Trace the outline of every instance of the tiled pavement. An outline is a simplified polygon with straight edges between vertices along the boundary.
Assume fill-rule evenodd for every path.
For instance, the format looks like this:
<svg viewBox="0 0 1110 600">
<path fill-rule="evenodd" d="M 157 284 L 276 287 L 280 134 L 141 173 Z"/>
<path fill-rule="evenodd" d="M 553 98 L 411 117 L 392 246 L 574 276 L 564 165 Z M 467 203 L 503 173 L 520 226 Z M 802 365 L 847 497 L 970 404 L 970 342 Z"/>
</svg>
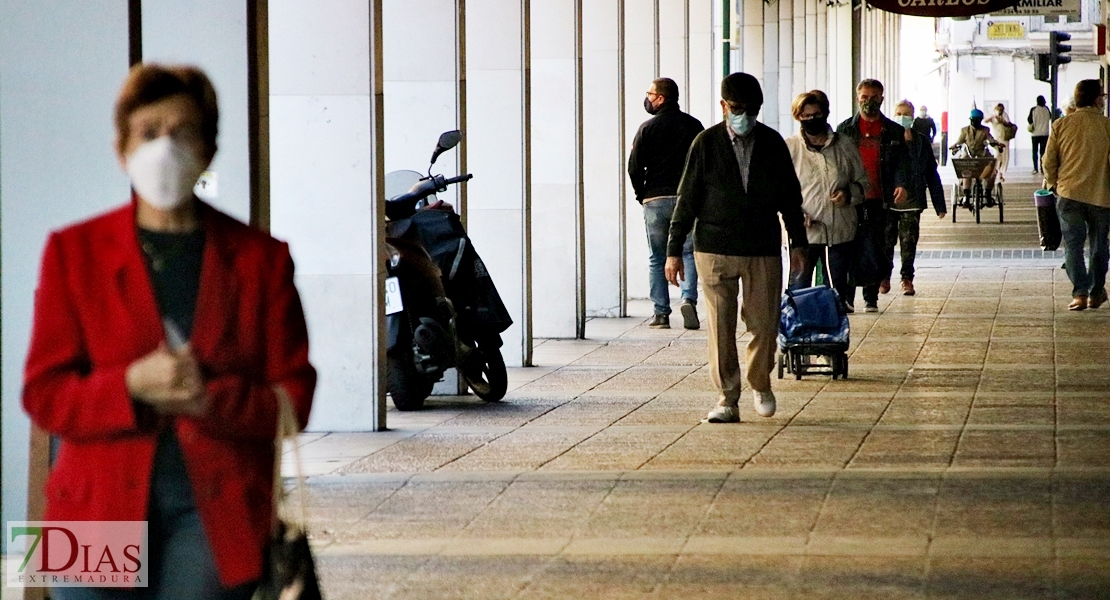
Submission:
<svg viewBox="0 0 1110 600">
<path fill-rule="evenodd" d="M 780 412 L 765 420 L 743 403 L 741 425 L 711 425 L 699 422 L 715 399 L 705 362 L 704 332 L 648 330 L 641 319 L 593 319 L 587 341 L 545 341 L 536 347 L 537 368 L 513 371 L 513 389 L 503 403 L 485 404 L 466 398 L 433 399 L 424 413 L 388 413 L 392 431 L 383 434 L 305 434 L 311 518 L 323 582 L 330 598 L 1110 598 L 1110 317 L 1110 307 L 1075 314 L 1064 311 L 1071 289 L 1057 260 L 978 260 L 920 260 L 916 297 L 882 296 L 880 313 L 853 315 L 850 378 L 833 382 L 826 375 L 774 381 Z"/>
</svg>

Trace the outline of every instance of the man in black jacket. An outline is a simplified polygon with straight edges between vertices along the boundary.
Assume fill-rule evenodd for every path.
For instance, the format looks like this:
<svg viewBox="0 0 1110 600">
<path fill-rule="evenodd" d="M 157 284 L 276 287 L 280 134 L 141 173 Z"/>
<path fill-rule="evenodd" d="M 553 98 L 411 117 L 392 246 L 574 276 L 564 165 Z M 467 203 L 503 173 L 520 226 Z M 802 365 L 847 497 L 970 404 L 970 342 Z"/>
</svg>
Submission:
<svg viewBox="0 0 1110 600">
<path fill-rule="evenodd" d="M 746 352 L 747 379 L 754 392 L 753 405 L 760 416 L 771 417 L 777 408 L 769 377 L 774 365 L 782 286 L 780 213 L 790 241 L 792 270 L 800 270 L 808 244 L 804 220 L 801 190 L 787 146 L 779 133 L 755 120 L 764 99 L 758 80 L 746 73 L 733 73 L 722 80 L 721 103 L 724 120 L 699 134 L 691 146 L 678 192 L 678 200 L 671 223 L 665 275 L 674 286 L 683 277 L 682 246 L 693 228 L 695 256 L 707 309 L 709 359 L 713 380 L 719 392 L 717 405 L 706 418 L 710 423 L 739 422 L 738 404 L 742 384 L 736 344 L 738 297 L 743 283 L 743 299 L 740 316 L 752 337 Z"/>
<path fill-rule="evenodd" d="M 871 239 L 857 238 L 858 251 L 867 255 L 861 264 L 885 261 L 885 232 L 888 208 L 902 205 L 907 201 L 910 172 L 903 127 L 881 114 L 884 90 L 882 84 L 874 79 L 866 79 L 857 84 L 857 101 L 861 111 L 840 124 L 836 131 L 852 139 L 857 143 L 870 183 L 864 201 L 859 208 L 860 235 Z M 865 273 L 861 268 L 855 274 L 857 285 L 862 285 L 866 312 L 876 312 L 878 295 L 890 291 L 889 271 Z M 882 253 L 872 257 L 871 249 L 877 249 Z M 844 299 L 851 305 L 855 302 L 853 297 Z"/>
<path fill-rule="evenodd" d="M 664 271 L 668 231 L 676 202 L 676 194 L 687 152 L 693 140 L 704 128 L 699 120 L 681 111 L 678 104 L 679 93 L 677 84 L 668 77 L 654 80 L 645 97 L 644 108 L 653 117 L 642 124 L 636 134 L 628 162 L 628 171 L 637 199 L 643 206 L 650 255 L 649 264 L 649 294 L 654 304 L 654 317 L 650 325 L 653 328 L 669 328 L 670 298 Z M 692 236 L 686 240 L 683 253 L 686 275 L 681 285 L 682 305 L 680 310 L 686 329 L 699 329 L 699 322 L 696 307 L 698 295 L 697 274 L 693 256 Z"/>
</svg>

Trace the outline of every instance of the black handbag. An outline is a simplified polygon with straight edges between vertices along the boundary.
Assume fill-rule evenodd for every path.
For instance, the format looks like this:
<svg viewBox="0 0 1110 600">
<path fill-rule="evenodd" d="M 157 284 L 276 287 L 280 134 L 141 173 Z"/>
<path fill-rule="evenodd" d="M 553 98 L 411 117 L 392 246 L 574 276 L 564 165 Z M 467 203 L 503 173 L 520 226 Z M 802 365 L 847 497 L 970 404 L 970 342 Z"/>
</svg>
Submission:
<svg viewBox="0 0 1110 600">
<path fill-rule="evenodd" d="M 303 475 L 298 445 L 296 439 L 298 428 L 289 396 L 280 386 L 275 386 L 275 392 L 278 398 L 279 412 L 275 445 L 274 490 L 274 522 L 270 540 L 264 556 L 263 573 L 252 600 L 322 600 L 313 556 L 307 533 L 306 507 Z M 299 524 L 287 515 L 288 508 L 281 477 L 281 457 L 285 438 L 292 441 L 297 473 L 297 492 L 300 508 L 300 519 Z"/>
</svg>

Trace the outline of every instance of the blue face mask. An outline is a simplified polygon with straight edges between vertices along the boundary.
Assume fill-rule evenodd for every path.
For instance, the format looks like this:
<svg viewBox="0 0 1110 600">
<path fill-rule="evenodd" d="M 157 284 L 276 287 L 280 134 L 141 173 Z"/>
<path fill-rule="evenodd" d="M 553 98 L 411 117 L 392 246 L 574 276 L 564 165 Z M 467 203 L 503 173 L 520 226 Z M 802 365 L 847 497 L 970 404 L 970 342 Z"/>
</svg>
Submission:
<svg viewBox="0 0 1110 600">
<path fill-rule="evenodd" d="M 747 134 L 754 126 L 756 119 L 745 113 L 739 115 L 729 112 L 728 117 L 729 125 L 735 134 L 742 136 Z"/>
<path fill-rule="evenodd" d="M 912 128 L 913 122 L 913 116 L 902 115 L 894 117 L 894 121 L 900 124 L 903 128 L 908 129 Z"/>
</svg>

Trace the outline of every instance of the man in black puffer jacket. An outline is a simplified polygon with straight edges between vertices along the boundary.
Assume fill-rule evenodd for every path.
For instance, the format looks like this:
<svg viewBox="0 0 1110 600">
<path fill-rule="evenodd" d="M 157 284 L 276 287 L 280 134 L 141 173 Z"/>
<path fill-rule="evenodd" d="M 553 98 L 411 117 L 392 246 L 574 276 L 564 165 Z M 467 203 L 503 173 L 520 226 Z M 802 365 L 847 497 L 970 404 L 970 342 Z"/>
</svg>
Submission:
<svg viewBox="0 0 1110 600">
<path fill-rule="evenodd" d="M 760 416 L 771 417 L 777 408 L 769 377 L 774 365 L 781 296 L 783 290 L 780 213 L 790 240 L 792 270 L 800 270 L 808 243 L 804 220 L 801 189 L 787 146 L 778 132 L 755 120 L 764 99 L 758 80 L 746 73 L 732 73 L 722 81 L 721 104 L 724 120 L 699 134 L 691 146 L 678 192 L 678 200 L 671 223 L 666 266 L 667 279 L 676 286 L 683 275 L 682 247 L 688 233 L 693 229 L 695 257 L 707 309 L 709 360 L 713 379 L 719 393 L 717 405 L 706 418 L 710 423 L 739 422 L 738 403 L 742 384 L 736 344 L 738 297 L 743 282 L 743 322 L 753 336 L 746 353 L 747 379 L 754 392 L 753 405 Z"/>
</svg>

